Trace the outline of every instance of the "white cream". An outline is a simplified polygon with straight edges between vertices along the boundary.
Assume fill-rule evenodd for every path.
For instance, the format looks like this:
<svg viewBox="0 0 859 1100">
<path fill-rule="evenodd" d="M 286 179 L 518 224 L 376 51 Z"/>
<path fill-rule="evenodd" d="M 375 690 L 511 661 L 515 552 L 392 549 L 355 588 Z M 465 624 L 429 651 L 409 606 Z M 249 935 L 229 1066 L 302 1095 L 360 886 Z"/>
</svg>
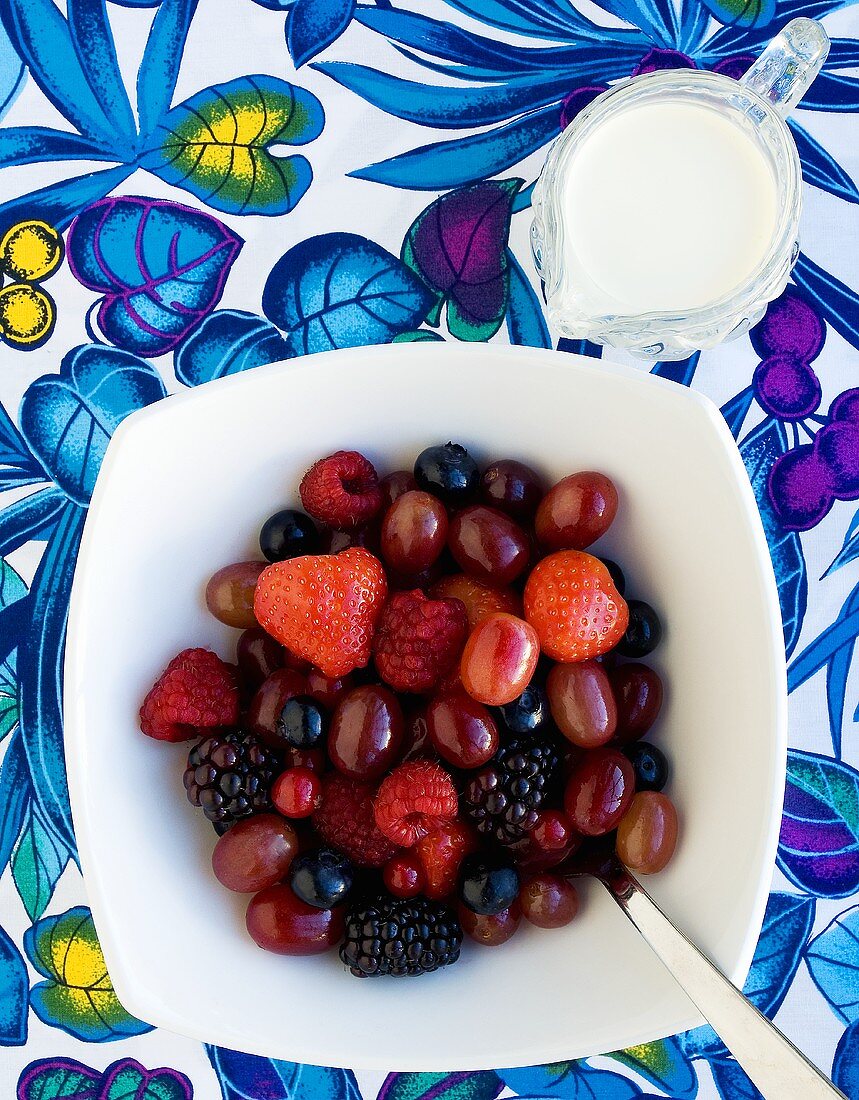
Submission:
<svg viewBox="0 0 859 1100">
<path fill-rule="evenodd" d="M 727 116 L 703 105 L 670 101 L 644 103 L 606 120 L 584 142 L 570 163 L 565 198 L 565 248 L 575 255 L 571 269 L 582 268 L 606 298 L 605 309 L 613 312 L 682 311 L 704 306 L 737 288 L 756 268 L 769 250 L 777 222 L 777 189 L 769 163 L 752 139 Z"/>
</svg>

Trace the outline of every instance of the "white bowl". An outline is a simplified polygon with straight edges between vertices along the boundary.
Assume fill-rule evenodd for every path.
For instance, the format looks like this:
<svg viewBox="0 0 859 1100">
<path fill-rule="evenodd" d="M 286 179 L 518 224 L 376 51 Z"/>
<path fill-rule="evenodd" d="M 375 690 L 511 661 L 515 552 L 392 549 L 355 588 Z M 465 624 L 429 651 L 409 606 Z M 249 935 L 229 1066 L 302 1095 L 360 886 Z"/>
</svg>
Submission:
<svg viewBox="0 0 859 1100">
<path fill-rule="evenodd" d="M 297 500 L 297 481 L 312 461 L 339 448 L 359 448 L 386 471 L 408 466 L 424 446 L 451 438 L 467 445 L 479 459 L 516 457 L 543 469 L 550 480 L 584 467 L 602 470 L 614 479 L 622 497 L 618 519 L 598 548 L 623 563 L 632 595 L 648 599 L 663 615 L 666 637 L 653 659 L 667 685 L 666 706 L 654 736 L 674 764 L 670 789 L 683 823 L 677 857 L 648 887 L 665 910 L 738 984 L 745 978 L 761 923 L 775 851 L 785 767 L 786 692 L 781 627 L 774 579 L 753 495 L 736 448 L 716 408 L 698 394 L 629 369 L 564 354 L 520 348 L 432 344 L 352 349 L 256 369 L 161 402 L 126 419 L 111 442 L 90 508 L 72 596 L 65 684 L 66 750 L 75 826 L 93 914 L 116 992 L 129 1011 L 152 1023 L 208 1042 L 268 1056 L 326 1065 L 433 1071 L 524 1065 L 607 1052 L 700 1024 L 700 1016 L 601 887 L 590 884 L 580 918 L 559 932 L 525 927 L 500 951 L 467 943 L 457 966 L 416 980 L 358 981 L 347 974 L 335 955 L 293 959 L 259 951 L 244 930 L 245 898 L 222 889 L 210 872 L 213 829 L 185 799 L 181 778 L 187 746 L 157 744 L 137 732 L 138 703 L 167 661 L 182 647 L 208 644 L 230 660 L 236 635 L 207 614 L 201 594 L 207 577 L 222 564 L 257 555 L 256 534 L 268 514 Z"/>
</svg>

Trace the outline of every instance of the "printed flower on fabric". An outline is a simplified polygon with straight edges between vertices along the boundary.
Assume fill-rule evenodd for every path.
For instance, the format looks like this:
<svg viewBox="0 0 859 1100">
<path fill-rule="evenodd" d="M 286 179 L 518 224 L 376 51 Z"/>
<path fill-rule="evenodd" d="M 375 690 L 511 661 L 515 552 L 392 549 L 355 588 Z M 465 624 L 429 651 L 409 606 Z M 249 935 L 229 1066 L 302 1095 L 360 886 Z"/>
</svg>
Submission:
<svg viewBox="0 0 859 1100">
<path fill-rule="evenodd" d="M 214 308 L 220 298 L 227 275 L 244 242 L 215 217 L 179 204 L 142 197 L 107 198 L 89 206 L 73 223 L 68 234 L 69 264 L 76 278 L 87 288 L 105 294 L 98 311 L 98 324 L 105 337 L 116 346 L 140 355 L 159 356 L 179 344 Z"/>
<path fill-rule="evenodd" d="M 0 239 L 0 275 L 12 281 L 0 291 L 0 337 L 10 346 L 18 350 L 34 350 L 43 345 L 52 334 L 56 319 L 56 306 L 52 297 L 39 284 L 57 271 L 63 260 L 64 252 L 62 237 L 53 227 L 39 220 L 27 220 L 12 225 Z"/>
<path fill-rule="evenodd" d="M 106 968 L 89 909 L 80 905 L 61 915 L 42 918 L 24 934 L 24 949 L 33 967 L 47 979 L 31 988 L 30 996 L 31 1006 L 38 1017 L 49 1026 L 58 1027 L 86 1043 L 112 1041 L 144 1033 L 152 1027 L 128 1013 L 118 1000 Z"/>
<path fill-rule="evenodd" d="M 498 330 L 506 314 L 509 284 L 507 249 L 512 203 L 523 181 L 513 179 L 502 181 L 489 180 L 443 195 L 419 215 L 409 230 L 403 246 L 403 259 L 407 266 L 417 272 L 438 297 L 438 305 L 428 320 L 437 324 L 442 306 L 447 302 L 447 324 L 452 335 L 462 340 L 486 340 Z"/>
</svg>

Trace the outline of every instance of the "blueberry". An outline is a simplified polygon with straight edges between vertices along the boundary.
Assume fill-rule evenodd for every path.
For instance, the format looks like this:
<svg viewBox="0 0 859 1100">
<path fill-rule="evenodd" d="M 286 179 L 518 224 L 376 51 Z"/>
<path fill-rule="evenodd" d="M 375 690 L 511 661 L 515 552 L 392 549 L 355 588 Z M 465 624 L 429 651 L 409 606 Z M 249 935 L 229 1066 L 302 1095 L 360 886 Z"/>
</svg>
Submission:
<svg viewBox="0 0 859 1100">
<path fill-rule="evenodd" d="M 296 748 L 305 749 L 317 746 L 326 734 L 326 719 L 321 705 L 314 699 L 309 696 L 297 696 L 290 699 L 285 703 L 277 720 L 276 727 L 278 737 L 291 746 Z"/>
<path fill-rule="evenodd" d="M 626 632 L 617 647 L 617 653 L 628 658 L 641 658 L 651 653 L 660 642 L 662 635 L 662 626 L 655 610 L 647 602 L 631 599 L 628 603 L 629 611 L 629 622 Z"/>
<path fill-rule="evenodd" d="M 262 526 L 259 539 L 261 552 L 268 561 L 275 562 L 316 552 L 319 541 L 318 532 L 312 520 L 305 513 L 292 509 L 284 509 L 271 516 Z"/>
<path fill-rule="evenodd" d="M 637 791 L 661 791 L 665 786 L 670 776 L 670 765 L 664 753 L 656 747 L 645 742 L 638 742 L 629 746 L 624 750 L 627 757 L 633 765 L 635 776 L 635 787 Z"/>
<path fill-rule="evenodd" d="M 476 462 L 462 446 L 449 442 L 444 445 L 438 445 L 425 449 L 417 458 L 414 468 L 414 476 L 420 488 L 434 495 L 450 506 L 459 506 L 468 501 L 476 493 L 479 483 L 479 470 Z"/>
<path fill-rule="evenodd" d="M 549 707 L 546 689 L 542 684 L 532 681 L 521 695 L 511 702 L 500 707 L 501 719 L 507 729 L 516 734 L 522 735 L 534 733 L 540 730 L 549 717 Z"/>
<path fill-rule="evenodd" d="M 601 558 L 602 563 L 608 571 L 619 594 L 623 597 L 626 587 L 626 582 L 624 574 L 621 568 L 614 560 L 606 558 Z"/>
<path fill-rule="evenodd" d="M 460 876 L 459 895 L 464 905 L 479 914 L 486 915 L 496 914 L 510 907 L 519 895 L 519 876 L 514 866 L 501 858 L 488 855 L 474 855 L 466 858 L 462 864 Z"/>
<path fill-rule="evenodd" d="M 293 861 L 290 874 L 290 882 L 293 892 L 308 905 L 327 910 L 345 901 L 352 889 L 354 873 L 350 860 L 341 853 L 332 849 L 322 848 L 316 851 L 300 856 Z"/>
</svg>

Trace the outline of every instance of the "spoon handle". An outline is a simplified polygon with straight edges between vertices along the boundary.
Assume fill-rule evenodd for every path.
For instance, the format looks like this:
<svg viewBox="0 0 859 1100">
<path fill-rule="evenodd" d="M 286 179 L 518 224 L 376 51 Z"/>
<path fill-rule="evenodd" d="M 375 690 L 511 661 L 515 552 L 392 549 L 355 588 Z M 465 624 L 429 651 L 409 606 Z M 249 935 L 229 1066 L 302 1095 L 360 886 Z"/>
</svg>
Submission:
<svg viewBox="0 0 859 1100">
<path fill-rule="evenodd" d="M 624 912 L 723 1041 L 734 1057 L 767 1100 L 832 1100 L 836 1097 L 846 1098 L 721 972 L 707 957 L 676 928 L 629 872 L 625 870 L 603 881 Z"/>
</svg>

